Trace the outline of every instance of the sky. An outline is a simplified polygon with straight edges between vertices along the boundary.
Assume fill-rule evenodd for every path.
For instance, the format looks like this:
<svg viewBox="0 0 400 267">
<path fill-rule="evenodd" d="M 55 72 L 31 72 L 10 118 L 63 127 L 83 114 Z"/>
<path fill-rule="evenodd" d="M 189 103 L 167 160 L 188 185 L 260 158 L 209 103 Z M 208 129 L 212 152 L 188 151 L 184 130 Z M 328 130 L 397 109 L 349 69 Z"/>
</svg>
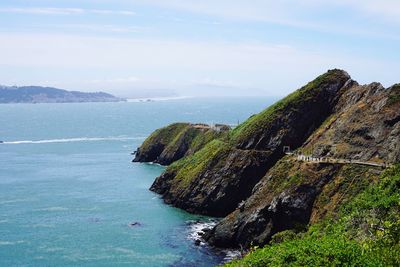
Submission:
<svg viewBox="0 0 400 267">
<path fill-rule="evenodd" d="M 84 91 L 106 91 L 122 97 L 138 97 L 180 95 L 219 96 L 235 96 L 250 95 L 283 96 L 295 90 L 329 69 L 342 68 L 361 84 L 378 81 L 387 87 L 400 81 L 400 0 L 279 0 L 67 0 L 1 0 L 0 5 L 0 85 L 37 85 Z"/>
</svg>

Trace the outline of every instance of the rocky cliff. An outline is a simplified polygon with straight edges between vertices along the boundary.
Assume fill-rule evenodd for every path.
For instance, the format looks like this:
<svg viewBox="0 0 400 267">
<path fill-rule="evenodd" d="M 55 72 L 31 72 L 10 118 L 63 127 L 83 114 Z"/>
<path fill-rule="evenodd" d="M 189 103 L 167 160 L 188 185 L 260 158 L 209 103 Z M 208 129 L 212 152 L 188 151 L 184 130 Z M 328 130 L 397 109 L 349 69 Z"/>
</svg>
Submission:
<svg viewBox="0 0 400 267">
<path fill-rule="evenodd" d="M 400 101 L 396 100 L 398 93 L 397 86 L 386 89 L 377 83 L 361 86 L 355 84 L 344 92 L 336 105 L 334 113 L 318 128 L 298 150 L 316 157 L 328 157 L 350 159 L 357 163 L 351 164 L 302 162 L 297 160 L 295 156 L 287 156 L 280 160 L 261 180 L 254 188 L 251 196 L 237 209 L 221 221 L 208 235 L 209 242 L 218 246 L 238 246 L 263 245 L 269 242 L 274 234 L 289 229 L 317 222 L 328 215 L 333 215 L 341 205 L 355 196 L 370 184 L 376 182 L 383 168 L 359 164 L 360 162 L 393 163 L 400 161 Z"/>
<path fill-rule="evenodd" d="M 251 117 L 245 122 L 222 136 L 204 144 L 198 151 L 175 161 L 171 156 L 169 162 L 174 162 L 155 181 L 150 189 L 162 195 L 165 202 L 194 213 L 218 216 L 225 216 L 205 237 L 211 244 L 222 247 L 232 247 L 256 245 L 263 245 L 269 242 L 274 235 L 287 229 L 303 229 L 311 223 L 316 223 L 329 216 L 335 216 L 338 208 L 349 201 L 371 184 L 376 183 L 384 165 L 389 165 L 400 161 L 400 85 L 395 85 L 386 89 L 381 84 L 360 85 L 351 79 L 346 72 L 337 69 L 329 71 L 287 97 L 260 113 Z M 303 162 L 297 154 L 318 158 L 341 159 L 333 162 Z M 152 160 L 158 158 L 174 137 L 161 144 L 163 148 L 152 154 Z M 286 155 L 283 151 L 284 146 L 289 146 L 296 153 Z M 160 145 L 150 137 L 148 143 L 142 146 Z"/>
<path fill-rule="evenodd" d="M 322 75 L 313 81 L 259 114 L 253 116 L 233 130 L 224 138 L 208 144 L 197 153 L 173 164 L 155 181 L 150 189 L 162 195 L 165 202 L 191 212 L 214 216 L 224 216 L 235 210 L 239 203 L 249 196 L 254 186 L 277 161 L 284 156 L 283 146 L 299 147 L 320 124 L 331 115 L 340 96 L 354 83 L 346 72 L 338 70 L 332 70 Z"/>
<path fill-rule="evenodd" d="M 168 165 L 182 158 L 193 154 L 202 148 L 208 143 L 213 140 L 225 136 L 230 128 L 229 126 L 217 124 L 211 127 L 205 124 L 175 123 L 157 130 L 149 136 L 137 150 L 133 162 L 151 162 L 158 163 L 162 165 Z"/>
</svg>

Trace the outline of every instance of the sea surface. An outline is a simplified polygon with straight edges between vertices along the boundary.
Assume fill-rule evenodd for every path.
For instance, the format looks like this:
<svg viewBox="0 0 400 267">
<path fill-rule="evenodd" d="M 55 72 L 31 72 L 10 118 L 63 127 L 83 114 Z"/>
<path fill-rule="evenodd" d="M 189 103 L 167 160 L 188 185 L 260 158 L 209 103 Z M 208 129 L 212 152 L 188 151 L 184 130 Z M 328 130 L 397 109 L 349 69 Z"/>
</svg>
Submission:
<svg viewBox="0 0 400 267">
<path fill-rule="evenodd" d="M 205 245 L 195 246 L 196 231 L 205 223 L 213 223 L 213 219 L 193 215 L 164 204 L 158 195 L 147 190 L 154 180 L 163 170 L 161 166 L 149 164 L 131 163 L 131 154 L 153 130 L 173 122 L 196 122 L 236 124 L 273 103 L 275 98 L 225 98 L 176 99 L 148 102 L 57 104 L 12 104 L 0 105 L 0 140 L 5 141 L 0 146 L 0 266 L 213 266 L 227 259 L 226 253 L 212 250 Z"/>
</svg>

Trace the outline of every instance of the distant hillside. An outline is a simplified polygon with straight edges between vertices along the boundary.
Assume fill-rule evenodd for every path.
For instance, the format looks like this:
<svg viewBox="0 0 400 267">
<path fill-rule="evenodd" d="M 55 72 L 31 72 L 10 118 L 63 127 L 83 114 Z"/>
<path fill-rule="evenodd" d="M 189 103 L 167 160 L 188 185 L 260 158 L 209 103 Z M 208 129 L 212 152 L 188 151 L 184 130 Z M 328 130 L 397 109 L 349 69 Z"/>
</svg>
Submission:
<svg viewBox="0 0 400 267">
<path fill-rule="evenodd" d="M 69 91 L 50 87 L 30 86 L 16 87 L 0 86 L 0 103 L 67 103 L 90 102 L 114 102 L 125 101 L 125 99 L 119 98 L 107 93 L 102 92 L 86 93 L 87 92 Z"/>
</svg>

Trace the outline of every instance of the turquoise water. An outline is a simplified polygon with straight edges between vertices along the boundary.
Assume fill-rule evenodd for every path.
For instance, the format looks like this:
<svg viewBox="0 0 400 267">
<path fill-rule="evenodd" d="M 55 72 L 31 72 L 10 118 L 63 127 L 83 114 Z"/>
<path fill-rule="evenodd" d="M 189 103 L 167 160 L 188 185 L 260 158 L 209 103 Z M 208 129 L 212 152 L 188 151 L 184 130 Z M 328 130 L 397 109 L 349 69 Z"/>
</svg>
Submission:
<svg viewBox="0 0 400 267">
<path fill-rule="evenodd" d="M 217 253 L 204 245 L 196 246 L 191 238 L 198 222 L 208 222 L 209 218 L 198 217 L 164 204 L 158 196 L 148 190 L 155 177 L 162 173 L 163 167 L 147 164 L 131 163 L 131 152 L 155 129 L 170 123 L 180 121 L 235 124 L 269 105 L 272 100 L 259 98 L 229 99 L 189 99 L 139 103 L 36 104 L 20 104 L 0 105 L 0 137 L 5 143 L 0 145 L 0 266 L 212 266 L 224 260 L 224 253 Z M 138 226 L 129 226 L 133 222 L 139 222 Z"/>
</svg>

